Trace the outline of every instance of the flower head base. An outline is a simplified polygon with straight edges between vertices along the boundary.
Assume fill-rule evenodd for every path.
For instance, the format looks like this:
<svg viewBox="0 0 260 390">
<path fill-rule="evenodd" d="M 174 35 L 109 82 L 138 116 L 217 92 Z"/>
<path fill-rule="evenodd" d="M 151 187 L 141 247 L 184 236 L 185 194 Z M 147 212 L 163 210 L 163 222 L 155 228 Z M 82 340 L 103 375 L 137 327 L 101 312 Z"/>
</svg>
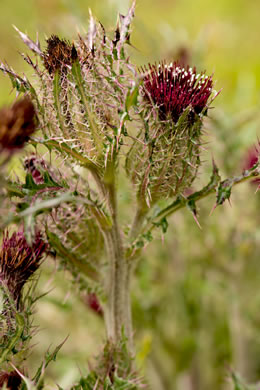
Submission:
<svg viewBox="0 0 260 390">
<path fill-rule="evenodd" d="M 71 65 L 77 58 L 77 52 L 75 46 L 70 44 L 68 41 L 61 39 L 56 35 L 52 35 L 47 41 L 47 49 L 44 55 L 43 59 L 45 68 L 46 68 L 50 75 L 55 74 L 56 71 L 60 71 L 62 73 L 66 73 L 66 67 Z"/>
<path fill-rule="evenodd" d="M 43 255 L 47 248 L 47 244 L 43 240 L 40 232 L 36 232 L 35 240 L 32 247 L 28 245 L 23 232 L 14 232 L 10 238 L 8 231 L 6 231 L 3 238 L 2 247 L 0 251 L 0 284 L 6 286 L 12 298 L 18 306 L 20 300 L 22 289 L 28 279 L 38 268 L 41 262 Z"/>
<path fill-rule="evenodd" d="M 37 122 L 36 119 L 36 115 L 34 105 L 28 97 L 26 97 L 14 103 L 10 108 L 2 108 L 0 111 L 0 149 L 9 150 L 14 150 L 18 148 L 22 148 L 24 144 L 29 138 L 31 134 L 35 131 Z"/>
<path fill-rule="evenodd" d="M 158 65 L 149 65 L 149 70 L 145 67 L 141 69 L 144 74 L 144 92 L 145 98 L 159 108 L 159 116 L 161 120 L 165 120 L 170 117 L 175 124 L 188 106 L 190 106 L 196 114 L 200 114 L 207 106 L 208 101 L 212 91 L 212 77 L 205 76 L 205 73 L 199 74 L 196 73 L 196 67 L 192 68 L 188 66 L 186 68 L 179 66 L 179 64 L 175 62 L 168 65 L 162 62 Z"/>
</svg>

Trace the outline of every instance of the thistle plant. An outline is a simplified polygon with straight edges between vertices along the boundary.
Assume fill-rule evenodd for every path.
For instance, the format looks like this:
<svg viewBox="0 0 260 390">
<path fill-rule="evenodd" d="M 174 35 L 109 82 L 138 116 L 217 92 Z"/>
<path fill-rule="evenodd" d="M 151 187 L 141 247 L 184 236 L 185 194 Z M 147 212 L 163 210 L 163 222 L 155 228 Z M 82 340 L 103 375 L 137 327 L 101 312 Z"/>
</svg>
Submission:
<svg viewBox="0 0 260 390">
<path fill-rule="evenodd" d="M 152 240 L 152 231 L 158 227 L 165 233 L 168 225 L 167 217 L 186 205 L 197 219 L 196 202 L 216 191 L 216 206 L 229 199 L 233 185 L 260 175 L 258 159 L 252 167 L 243 171 L 241 175 L 221 181 L 217 166 L 213 162 L 213 171 L 208 185 L 186 197 L 185 192 L 196 179 L 201 163 L 200 157 L 202 141 L 203 121 L 218 93 L 213 88 L 213 78 L 204 72 L 198 73 L 195 67 L 182 67 L 176 62 L 168 64 L 163 62 L 138 68 L 131 62 L 127 52 L 130 42 L 131 24 L 134 14 L 134 3 L 126 16 L 120 15 L 114 36 L 109 37 L 103 26 L 90 14 L 88 34 L 79 36 L 73 43 L 54 35 L 47 39 L 44 49 L 22 32 L 17 31 L 33 55 L 23 54 L 23 58 L 33 69 L 35 76 L 34 81 L 18 75 L 6 64 L 1 65 L 0 69 L 10 77 L 13 87 L 26 97 L 13 105 L 9 113 L 0 118 L 0 137 L 3 147 L 21 148 L 28 141 L 24 160 L 25 182 L 7 180 L 6 190 L 17 210 L 6 222 L 23 222 L 24 231 L 10 236 L 4 234 L 0 268 L 0 281 L 18 313 L 23 285 L 39 266 L 48 241 L 50 252 L 55 253 L 60 267 L 70 272 L 74 282 L 88 298 L 89 306 L 94 305 L 103 316 L 106 330 L 106 345 L 95 370 L 73 388 L 78 389 L 137 389 L 142 387 L 135 370 L 134 357 L 135 351 L 131 312 L 131 281 L 143 247 Z M 121 225 L 118 196 L 122 171 L 129 178 L 133 186 L 133 205 L 136 214 L 130 224 Z M 40 370 L 33 378 L 34 386 L 41 389 Z M 22 115 L 18 109 L 21 105 L 27 107 Z M 36 122 L 38 132 L 32 137 Z M 44 232 L 38 234 L 38 225 Z"/>
</svg>

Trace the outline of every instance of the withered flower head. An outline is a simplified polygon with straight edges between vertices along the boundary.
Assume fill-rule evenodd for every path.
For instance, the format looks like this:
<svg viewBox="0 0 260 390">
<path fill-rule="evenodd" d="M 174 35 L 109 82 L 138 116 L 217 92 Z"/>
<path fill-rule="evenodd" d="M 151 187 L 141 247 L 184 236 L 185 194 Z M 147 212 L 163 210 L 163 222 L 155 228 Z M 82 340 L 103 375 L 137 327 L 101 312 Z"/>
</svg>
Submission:
<svg viewBox="0 0 260 390">
<path fill-rule="evenodd" d="M 47 41 L 47 49 L 44 54 L 43 60 L 45 68 L 46 68 L 50 75 L 55 74 L 56 71 L 60 71 L 62 73 L 66 73 L 66 67 L 71 65 L 77 58 L 77 51 L 74 45 L 72 45 L 67 40 L 61 39 L 56 35 L 52 35 Z"/>
<path fill-rule="evenodd" d="M 10 372 L 6 372 L 2 371 L 1 373 L 0 371 L 0 389 L 1 389 L 5 386 L 6 389 L 14 390 L 18 390 L 21 384 L 22 380 L 21 381 L 21 376 L 15 371 Z"/>
<path fill-rule="evenodd" d="M 29 139 L 30 135 L 35 131 L 37 123 L 36 115 L 34 106 L 29 97 L 25 97 L 19 100 L 10 107 L 5 107 L 0 110 L 0 149 L 11 150 L 23 147 L 25 142 Z"/>
<path fill-rule="evenodd" d="M 0 252 L 0 283 L 5 285 L 16 303 L 19 304 L 22 288 L 29 278 L 38 268 L 41 262 L 43 255 L 47 248 L 47 244 L 43 240 L 40 232 L 36 233 L 34 242 L 32 246 L 29 246 L 22 231 L 13 233 L 11 237 L 9 237 L 9 231 L 4 232 L 2 246 Z"/>
<path fill-rule="evenodd" d="M 171 118 L 176 124 L 185 109 L 189 106 L 193 109 L 196 114 L 200 114 L 207 105 L 207 103 L 212 92 L 212 77 L 205 76 L 205 73 L 197 74 L 196 69 L 188 66 L 186 68 L 182 67 L 176 62 L 168 65 L 162 62 L 157 65 L 149 65 L 149 68 L 145 67 L 141 69 L 144 74 L 144 92 L 145 98 L 159 108 L 159 115 L 161 120 L 165 120 Z"/>
</svg>

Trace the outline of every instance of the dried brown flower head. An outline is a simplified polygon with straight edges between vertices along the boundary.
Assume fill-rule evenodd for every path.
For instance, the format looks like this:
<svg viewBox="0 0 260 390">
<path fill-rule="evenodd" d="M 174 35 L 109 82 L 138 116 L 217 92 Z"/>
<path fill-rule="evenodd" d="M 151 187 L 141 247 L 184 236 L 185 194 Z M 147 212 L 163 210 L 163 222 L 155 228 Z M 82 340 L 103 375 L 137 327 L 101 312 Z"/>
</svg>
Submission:
<svg viewBox="0 0 260 390">
<path fill-rule="evenodd" d="M 35 110 L 34 106 L 29 97 L 25 97 L 16 102 L 10 107 L 5 107 L 0 110 L 0 149 L 11 150 L 23 147 L 25 142 L 29 139 L 30 135 L 35 131 L 37 122 Z"/>
<path fill-rule="evenodd" d="M 0 389 L 1 389 L 5 386 L 6 389 L 14 390 L 18 390 L 21 384 L 22 380 L 21 381 L 21 376 L 15 371 L 7 372 L 4 371 L 0 372 Z"/>
<path fill-rule="evenodd" d="M 32 246 L 29 246 L 22 231 L 13 233 L 11 237 L 9 237 L 9 231 L 4 232 L 2 246 L 0 252 L 0 284 L 5 285 L 16 303 L 19 304 L 22 288 L 29 278 L 38 268 L 42 259 L 43 255 L 47 248 L 47 244 L 43 240 L 40 232 L 36 233 L 34 242 Z"/>
<path fill-rule="evenodd" d="M 77 58 L 77 51 L 74 45 L 71 45 L 71 43 L 65 40 L 61 39 L 56 35 L 52 35 L 47 41 L 47 50 L 45 51 L 43 59 L 44 65 L 47 70 L 52 76 L 56 71 L 60 71 L 62 73 L 66 73 L 66 67 L 71 65 Z"/>
</svg>

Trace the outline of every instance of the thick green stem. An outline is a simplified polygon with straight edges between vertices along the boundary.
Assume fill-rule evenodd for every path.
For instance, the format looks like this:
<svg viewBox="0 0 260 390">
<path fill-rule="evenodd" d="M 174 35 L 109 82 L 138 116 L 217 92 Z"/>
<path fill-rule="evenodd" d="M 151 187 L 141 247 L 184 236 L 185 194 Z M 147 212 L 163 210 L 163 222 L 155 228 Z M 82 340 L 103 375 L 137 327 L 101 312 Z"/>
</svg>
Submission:
<svg viewBox="0 0 260 390">
<path fill-rule="evenodd" d="M 108 302 L 106 318 L 107 332 L 108 339 L 114 344 L 118 344 L 122 337 L 123 332 L 128 340 L 128 346 L 131 350 L 133 344 L 132 337 L 132 331 L 131 316 L 128 314 L 131 313 L 130 293 L 129 289 L 130 289 L 127 263 L 124 254 L 124 249 L 117 224 L 115 224 L 111 230 L 111 231 L 106 234 L 106 240 L 110 263 L 109 282 L 107 287 L 108 289 Z"/>
<path fill-rule="evenodd" d="M 113 345 L 117 345 L 121 340 L 123 335 L 127 338 L 128 342 L 127 342 L 129 351 L 132 351 L 133 347 L 133 338 L 131 312 L 130 289 L 130 280 L 129 271 L 122 238 L 118 224 L 117 202 L 116 195 L 115 180 L 114 175 L 109 176 L 111 180 L 108 180 L 104 183 L 98 175 L 93 175 L 96 182 L 103 197 L 107 200 L 108 206 L 112 219 L 112 228 L 103 231 L 105 240 L 109 264 L 109 268 L 108 279 L 106 283 L 108 301 L 105 316 L 107 335 L 108 339 Z"/>
<path fill-rule="evenodd" d="M 131 279 L 136 262 L 132 260 L 128 259 L 124 259 L 125 275 L 125 282 L 124 280 L 125 285 L 124 289 L 125 295 L 124 300 L 125 298 L 125 311 L 124 315 L 126 319 L 127 328 L 126 329 L 128 334 L 130 351 L 131 349 L 133 352 L 133 336 L 132 321 L 131 298 L 131 294 L 130 296 L 131 288 Z M 136 214 L 134 218 L 132 226 L 129 234 L 129 238 L 131 242 L 135 240 L 139 233 L 143 225 L 146 216 L 148 211 L 148 207 L 143 207 L 139 204 L 137 208 Z"/>
</svg>

